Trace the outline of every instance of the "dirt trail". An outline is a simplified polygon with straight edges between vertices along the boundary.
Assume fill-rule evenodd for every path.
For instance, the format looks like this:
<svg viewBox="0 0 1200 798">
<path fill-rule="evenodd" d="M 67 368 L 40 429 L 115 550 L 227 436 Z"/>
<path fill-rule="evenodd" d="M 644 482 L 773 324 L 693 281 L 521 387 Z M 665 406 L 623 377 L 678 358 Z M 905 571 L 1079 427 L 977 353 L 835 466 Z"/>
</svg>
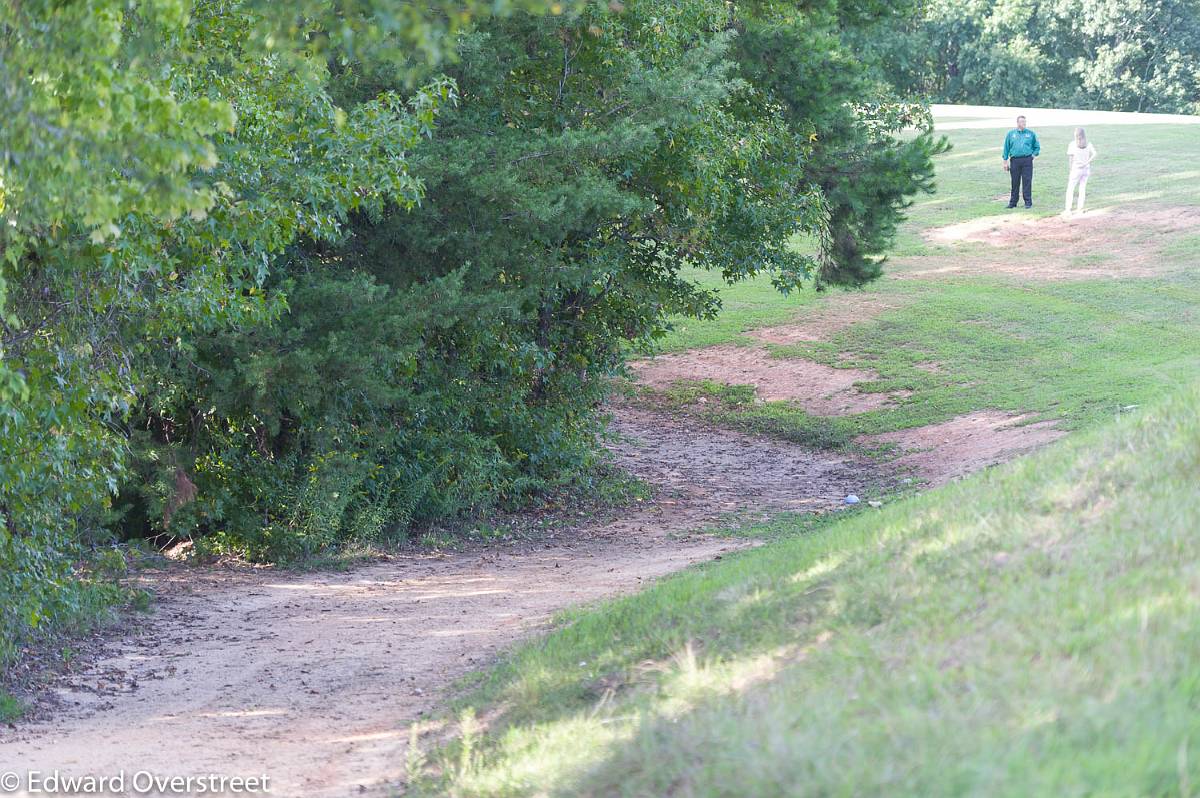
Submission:
<svg viewBox="0 0 1200 798">
<path fill-rule="evenodd" d="M 913 469 L 930 485 L 939 485 L 998 463 L 1002 463 L 1035 450 L 1065 435 L 1065 431 L 1056 427 L 1054 421 L 1034 421 L 1030 416 L 992 411 L 978 411 L 935 424 L 874 435 L 860 437 L 858 442 L 870 445 L 891 444 L 899 448 L 898 455 L 889 462 L 893 467 Z"/>
<path fill-rule="evenodd" d="M 269 775 L 272 795 L 309 797 L 384 794 L 402 778 L 410 724 L 439 704 L 453 680 L 542 626 L 561 608 L 637 589 L 654 578 L 737 547 L 738 542 L 691 533 L 734 512 L 833 507 L 846 493 L 862 490 L 871 468 L 855 461 L 636 410 L 620 410 L 614 427 L 629 438 L 613 445 L 618 461 L 659 488 L 655 498 L 633 511 L 540 543 L 450 556 L 407 556 L 337 574 L 297 575 L 267 571 L 175 570 L 145 574 L 144 581 L 158 596 L 155 612 L 140 630 L 110 643 L 108 655 L 60 688 L 61 709 L 52 720 L 3 732 L 0 742 L 0 770 L 36 770 L 95 776 L 149 771 L 159 775 Z"/>
</svg>

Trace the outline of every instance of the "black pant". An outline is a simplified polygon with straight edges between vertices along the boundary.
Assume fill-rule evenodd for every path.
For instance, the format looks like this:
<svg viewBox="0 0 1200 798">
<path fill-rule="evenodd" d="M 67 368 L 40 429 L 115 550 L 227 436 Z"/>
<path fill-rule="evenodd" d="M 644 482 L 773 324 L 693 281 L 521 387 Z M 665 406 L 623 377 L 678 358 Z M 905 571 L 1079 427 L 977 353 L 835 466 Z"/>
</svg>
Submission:
<svg viewBox="0 0 1200 798">
<path fill-rule="evenodd" d="M 1019 189 L 1023 195 L 1024 202 L 1027 208 L 1032 205 L 1033 156 L 1010 157 L 1011 194 L 1010 192 L 1009 208 L 1017 205 Z"/>
</svg>

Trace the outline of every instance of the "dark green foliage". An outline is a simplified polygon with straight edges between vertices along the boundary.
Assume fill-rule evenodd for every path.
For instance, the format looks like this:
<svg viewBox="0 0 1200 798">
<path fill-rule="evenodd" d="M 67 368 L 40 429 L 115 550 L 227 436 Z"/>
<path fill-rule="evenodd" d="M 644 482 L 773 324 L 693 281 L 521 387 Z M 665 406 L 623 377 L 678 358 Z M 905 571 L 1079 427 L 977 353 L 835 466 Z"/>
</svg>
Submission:
<svg viewBox="0 0 1200 798">
<path fill-rule="evenodd" d="M 326 57 L 339 48 L 369 48 L 394 63 L 397 44 L 428 50 L 490 2 L 397 4 L 384 0 L 339 4 L 315 0 L 290 5 L 302 28 L 252 2 L 230 0 L 196 5 L 180 0 L 133 4 L 118 0 L 71 4 L 34 0 L 1 5 L 0 108 L 6 122 L 0 129 L 0 563 L 0 665 L 21 639 L 87 614 L 106 599 L 83 579 L 79 567 L 109 535 L 100 527 L 110 498 L 125 481 L 125 494 L 142 492 L 129 476 L 130 411 L 143 396 L 167 402 L 180 388 L 164 380 L 157 366 L 162 357 L 186 358 L 190 343 L 221 331 L 267 325 L 286 303 L 282 295 L 263 298 L 270 263 L 298 241 L 336 238 L 348 212 L 415 202 L 420 186 L 406 168 L 406 148 L 431 128 L 436 109 L 453 98 L 452 85 L 434 78 L 420 89 L 371 97 L 347 112 L 329 99 Z M 176 473 L 169 460 L 137 460 L 135 475 Z M 319 46 L 330 30 L 337 31 L 337 43 Z M 446 21 L 440 12 L 451 6 L 461 13 Z"/>
<path fill-rule="evenodd" d="M 892 19 L 853 35 L 862 52 L 869 54 L 897 87 L 915 96 L 939 102 L 1089 108 L 1124 111 L 1200 114 L 1200 74 L 1195 67 L 1195 57 L 1200 51 L 1200 6 L 1190 0 L 938 0 L 925 5 L 922 15 L 903 25 Z"/>
<path fill-rule="evenodd" d="M 301 559 L 351 540 L 394 540 L 414 522 L 449 519 L 593 479 L 597 406 L 628 348 L 651 346 L 673 316 L 708 317 L 718 309 L 714 295 L 680 277 L 681 268 L 701 264 L 733 281 L 765 272 L 785 291 L 811 280 L 852 283 L 872 278 L 907 199 L 928 186 L 935 143 L 926 132 L 903 142 L 897 132 L 921 112 L 894 102 L 845 49 L 846 33 L 894 13 L 886 2 L 732 5 L 720 0 L 493 4 L 563 12 L 478 19 L 489 3 L 302 2 L 285 18 L 255 2 L 159 3 L 143 15 L 115 1 L 76 9 L 34 2 L 9 11 L 11 61 L 52 72 L 46 86 L 6 71 L 8 112 L 20 122 L 5 131 L 3 318 L 0 392 L 0 589 L 5 645 L 82 603 L 75 566 L 111 536 L 196 539 L 198 548 L 267 560 Z M 58 152 L 44 130 L 48 113 L 76 145 Z M 794 251 L 796 237 L 819 242 L 812 254 Z M 452 31 L 456 57 L 444 59 Z"/>
<path fill-rule="evenodd" d="M 813 26 L 809 17 L 776 11 L 746 20 L 738 45 L 739 62 L 747 79 L 781 105 L 790 132 L 808 132 L 812 142 L 801 177 L 819 186 L 828 215 L 819 280 L 835 284 L 859 284 L 880 276 L 882 260 L 912 195 L 933 189 L 932 157 L 948 148 L 944 140 L 931 134 L 932 121 L 923 105 L 899 102 L 891 88 L 879 80 L 844 41 L 838 26 Z M 851 9 L 855 21 L 874 26 L 880 12 L 865 3 Z M 900 138 L 902 130 L 916 128 L 919 135 Z"/>
<path fill-rule="evenodd" d="M 439 519 L 521 498 L 584 477 L 592 465 L 597 407 L 629 344 L 647 343 L 663 332 L 668 315 L 706 316 L 716 311 L 713 297 L 677 277 L 681 266 L 701 259 L 733 279 L 769 270 L 790 287 L 812 272 L 814 262 L 785 246 L 790 235 L 822 224 L 821 205 L 813 193 L 797 193 L 799 159 L 778 157 L 795 137 L 732 72 L 727 6 L 706 0 L 679 7 L 655 25 L 661 3 L 630 3 L 618 18 L 598 11 L 574 18 L 519 17 L 485 26 L 463 42 L 452 76 L 464 99 L 440 118 L 437 135 L 414 149 L 408 164 L 424 183 L 420 207 L 352 215 L 343 240 L 300 247 L 274 266 L 267 293 L 287 297 L 288 307 L 276 324 L 223 331 L 170 353 L 160 366 L 163 385 L 138 417 L 143 481 L 127 503 L 132 521 L 163 519 L 172 535 L 202 534 L 203 545 L 231 548 L 257 558 L 294 558 L 338 542 L 400 533 L 413 520 Z M 347 104 L 378 91 L 344 80 Z M 181 486 L 194 485 L 195 500 L 178 513 Z"/>
</svg>

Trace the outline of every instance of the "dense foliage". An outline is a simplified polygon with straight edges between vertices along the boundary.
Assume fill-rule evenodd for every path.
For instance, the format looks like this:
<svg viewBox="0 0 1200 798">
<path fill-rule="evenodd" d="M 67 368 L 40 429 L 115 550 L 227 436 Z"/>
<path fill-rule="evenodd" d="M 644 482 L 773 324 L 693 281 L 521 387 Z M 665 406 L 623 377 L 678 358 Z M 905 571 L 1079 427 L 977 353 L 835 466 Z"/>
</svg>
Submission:
<svg viewBox="0 0 1200 798">
<path fill-rule="evenodd" d="M 1200 114 L 1200 5 L 1193 0 L 931 0 L 918 18 L 885 29 L 863 31 L 858 41 L 863 51 L 871 54 L 900 90 L 937 102 L 1086 108 L 1125 111 Z"/>
<path fill-rule="evenodd" d="M 346 214 L 357 208 L 413 204 L 420 185 L 407 169 L 405 148 L 430 129 L 437 109 L 453 98 L 453 85 L 439 79 L 402 97 L 384 93 L 347 111 L 334 105 L 327 91 L 333 54 L 368 50 L 405 77 L 436 56 L 442 41 L 489 2 L 397 4 L 390 29 L 382 26 L 370 1 L 339 7 L 321 0 L 291 4 L 295 18 L 281 16 L 265 4 L 229 0 L 194 5 L 182 0 L 135 3 L 113 0 L 68 4 L 38 0 L 0 6 L 0 112 L 0 215 L 3 258 L 0 268 L 0 663 L 23 632 L 94 606 L 94 592 L 73 567 L 90 545 L 109 538 L 109 499 L 130 477 L 130 420 L 139 398 L 158 390 L 152 359 L 170 350 L 185 358 L 187 343 L 231 327 L 269 324 L 286 304 L 263 290 L 272 261 L 297 241 L 336 238 Z"/>
<path fill-rule="evenodd" d="M 729 4 L 720 0 L 573 4 L 303 3 L 285 20 L 252 1 L 21 5 L 5 10 L 4 139 L 3 361 L 0 365 L 0 660 L 17 636 L 84 601 L 72 563 L 114 534 L 175 540 L 261 559 L 299 558 L 344 541 L 402 534 L 413 520 L 450 517 L 589 478 L 599 403 L 627 348 L 652 342 L 673 315 L 710 316 L 716 297 L 679 278 L 681 266 L 703 264 L 733 280 L 768 272 L 783 291 L 809 280 L 852 283 L 872 278 L 908 197 L 930 185 L 930 157 L 941 145 L 926 132 L 900 139 L 901 128 L 925 122 L 922 110 L 901 104 L 850 55 L 845 37 L 894 13 L 888 3 Z M 509 7 L 555 12 L 480 18 L 476 11 Z M 797 237 L 817 243 L 808 254 L 791 245 Z"/>
</svg>

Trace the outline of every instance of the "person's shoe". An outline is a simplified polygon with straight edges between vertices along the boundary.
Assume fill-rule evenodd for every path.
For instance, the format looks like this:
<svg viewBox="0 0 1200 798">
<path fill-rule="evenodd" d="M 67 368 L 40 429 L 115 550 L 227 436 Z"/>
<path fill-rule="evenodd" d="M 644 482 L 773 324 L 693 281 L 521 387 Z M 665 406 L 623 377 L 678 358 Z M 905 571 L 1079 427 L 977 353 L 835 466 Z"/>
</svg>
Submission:
<svg viewBox="0 0 1200 798">
<path fill-rule="evenodd" d="M 1010 209 L 1016 208 L 1016 205 L 1014 204 L 1010 204 L 1006 206 L 1009 210 Z"/>
<path fill-rule="evenodd" d="M 1027 209 L 1029 209 L 1033 207 L 1032 204 L 1033 203 L 1028 203 L 1023 206 Z"/>
</svg>

